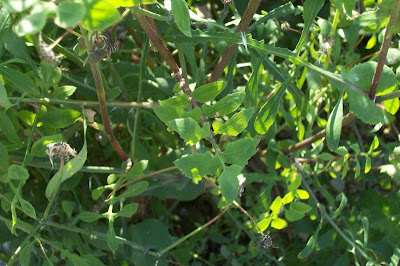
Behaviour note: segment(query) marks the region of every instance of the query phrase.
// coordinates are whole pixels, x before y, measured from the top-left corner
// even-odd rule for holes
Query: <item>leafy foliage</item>
[[[399,261],[400,209],[400,138],[398,129],[400,54],[398,43],[400,0],[368,1],[284,1],[116,0],[41,1],[37,0],[0,0],[0,220],[1,260],[11,265],[126,265],[245,265],[262,264],[297,265],[397,265]]]

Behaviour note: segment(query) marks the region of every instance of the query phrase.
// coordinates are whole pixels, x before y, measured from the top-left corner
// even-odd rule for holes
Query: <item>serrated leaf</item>
[[[174,163],[187,177],[191,178],[195,182],[199,181],[206,175],[211,175],[215,174],[218,166],[218,162],[216,158],[209,151],[203,154],[199,153],[189,155],[181,158],[174,161]]]
[[[303,7],[304,9],[303,13],[304,23],[304,27],[300,38],[297,44],[295,49],[297,53],[298,54],[299,54],[301,49],[305,43],[310,29],[314,21],[316,16],[323,6],[325,1],[317,0],[306,0]]]
[[[275,118],[279,108],[281,98],[286,90],[286,88],[289,83],[288,81],[283,84],[273,96],[269,99],[267,101],[261,108],[255,120],[254,127],[254,128],[258,134],[265,134],[273,124],[275,122]]]
[[[40,117],[40,121],[45,125],[48,127],[53,128],[64,128],[76,122],[82,115],[80,114],[82,113],[72,109],[60,109],[52,111],[51,111],[44,113]]]
[[[29,174],[26,168],[24,168],[21,166],[13,164],[8,169],[8,175],[10,179],[25,181],[29,178]]]
[[[332,219],[334,219],[340,215],[340,214],[347,204],[347,198],[345,194],[343,192],[336,197],[336,201],[340,201],[339,207],[336,209],[332,216]]]
[[[3,75],[3,76],[7,83],[9,83],[16,88],[23,91],[30,95],[36,96],[40,96],[40,93],[38,89],[33,81],[29,76],[25,74],[5,66],[0,66],[0,74]]]
[[[237,92],[237,93],[230,94],[226,96],[216,103],[212,105],[210,105],[204,104],[202,107],[203,111],[206,116],[213,117],[217,112],[220,116],[224,116],[229,114],[235,111],[242,103],[245,97],[245,93],[241,92]]]
[[[66,28],[71,27],[80,22],[85,14],[85,9],[84,5],[78,2],[62,2],[57,6],[56,13],[56,17],[54,21],[56,25],[62,28]]]
[[[257,152],[256,148],[260,141],[259,139],[253,138],[244,138],[228,143],[224,151],[220,153],[221,158],[223,159],[225,163],[229,163],[241,166],[243,169],[247,164],[249,159]]]
[[[133,203],[126,205],[116,214],[120,217],[128,217],[128,218],[133,216],[133,214],[135,214],[138,209],[138,204],[136,203]]]
[[[30,217],[34,219],[36,219],[36,213],[35,209],[32,204],[25,200],[21,197],[19,197],[19,201],[23,212]]]
[[[206,123],[203,128],[203,130],[196,121],[189,117],[190,118],[183,118],[172,120],[168,122],[168,126],[178,133],[183,140],[193,146],[194,145],[203,138],[207,138],[208,137],[207,132],[205,135],[204,128],[205,130],[208,124],[208,129],[210,124]]]
[[[278,218],[274,218],[276,219],[273,219],[271,223],[271,227],[275,228],[276,229],[280,230],[286,227],[287,226],[287,222],[285,220]]]
[[[9,117],[4,110],[0,110],[0,128],[1,130],[5,135],[9,141],[15,144],[19,144],[22,142],[21,141],[15,130],[14,126],[11,121]]]
[[[241,173],[242,167],[241,167],[237,165],[230,165],[232,166],[224,167],[222,174],[218,177],[218,181],[221,189],[222,197],[223,195],[228,203],[232,203],[237,196],[238,195],[239,187],[238,175]]]
[[[79,219],[83,221],[88,223],[92,223],[97,220],[102,218],[104,217],[100,214],[93,212],[81,212],[79,215]]]
[[[60,169],[52,178],[49,182],[46,188],[45,195],[49,200],[54,191],[58,182],[59,178],[61,178],[61,183],[73,176],[76,173],[82,168],[87,158],[87,152],[86,129],[86,122],[84,119],[84,126],[83,124],[84,132],[84,143],[82,148],[80,152],[71,160],[66,164],[64,165],[63,169]],[[61,175],[62,172],[62,177]]]
[[[86,12],[82,21],[82,25],[87,29],[92,31],[97,30],[101,31],[115,24],[120,21],[121,17],[117,9],[109,2],[105,0],[89,0],[83,2],[86,9]]]
[[[343,115],[343,93],[341,93],[340,97],[337,103],[331,113],[329,117],[328,122],[326,128],[326,136],[328,148],[331,150],[338,148],[340,139],[342,125]]]
[[[220,123],[216,121],[213,124],[214,134],[225,134],[233,136],[236,136],[246,129],[249,122],[254,112],[254,107],[253,107],[241,111],[241,112],[237,113],[234,115],[227,121],[223,124]]]
[[[226,87],[227,83],[224,81],[215,81],[217,82],[208,83],[201,86],[195,89],[192,94],[193,98],[198,102],[204,103],[215,99],[215,97],[221,93]]]
[[[41,157],[49,156],[46,153],[47,147],[46,145],[51,143],[58,142],[62,142],[63,140],[63,138],[61,134],[57,134],[57,135],[46,136],[41,138],[33,143],[31,150],[31,154],[34,156]]]
[[[182,33],[189,37],[191,37],[191,30],[190,23],[189,8],[185,0],[171,0],[171,11],[174,17],[174,19],[178,27]]]
[[[188,112],[181,108],[182,107],[167,105],[161,105],[163,106],[158,106],[154,108],[154,111],[161,121],[168,125],[168,122],[175,119],[182,118],[189,118],[189,117],[195,120],[196,121],[200,121],[201,112],[201,108],[195,108],[192,110]]]

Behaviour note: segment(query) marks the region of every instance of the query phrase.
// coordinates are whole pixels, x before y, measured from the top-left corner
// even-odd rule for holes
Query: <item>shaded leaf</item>
[[[332,111],[329,117],[326,128],[326,136],[328,148],[331,150],[335,150],[339,145],[340,138],[342,125],[343,115],[343,93],[341,93],[339,100]]]
[[[239,187],[238,175],[241,173],[242,167],[241,167],[237,165],[230,165],[232,166],[224,167],[222,174],[218,177],[218,181],[221,189],[222,197],[223,195],[226,199],[227,203],[232,203],[237,196],[238,195]]]
[[[191,145],[193,145],[203,138],[207,138],[208,136],[209,128],[209,124],[207,123],[204,125],[203,130],[196,121],[189,117],[190,118],[184,118],[172,120],[168,122],[168,126],[170,127],[180,135],[180,137]]]
[[[228,143],[223,153],[222,151],[220,154],[221,158],[223,159],[225,163],[229,163],[239,165],[243,168],[247,164],[249,159],[257,152],[256,148],[260,141],[259,139],[253,138],[244,138]]]
[[[298,254],[298,258],[301,259],[307,258],[313,251],[315,247],[318,240],[318,236],[320,229],[321,231],[323,219],[321,219],[321,221],[319,225],[313,234],[309,239],[304,249]]]
[[[27,170],[21,166],[13,164],[8,169],[8,174],[10,179],[25,181],[29,178],[29,174]]]
[[[199,181],[206,175],[211,175],[215,174],[218,166],[218,161],[209,151],[203,154],[199,153],[189,155],[181,158],[174,161],[174,163],[186,176],[190,178],[195,182]]]
[[[100,214],[93,212],[81,212],[79,215],[79,219],[83,221],[88,223],[92,223],[97,220],[102,218],[104,217]]]
[[[242,103],[245,97],[245,93],[241,92],[236,92],[238,93],[233,93],[226,96],[216,103],[212,105],[208,105],[206,104],[202,105],[202,107],[203,111],[206,116],[213,117],[217,112],[220,116],[224,116],[229,114],[235,111]]]
[[[7,139],[13,143],[17,144],[21,143],[21,141],[18,136],[13,124],[12,123],[8,115],[2,110],[0,110],[0,128],[2,132],[6,135]]]
[[[10,68],[4,66],[0,66],[0,73],[5,79],[8,83],[16,88],[17,88],[30,95],[39,96],[40,96],[40,93],[38,89],[32,79],[27,75]]]
[[[254,107],[253,107],[241,111],[241,112],[237,113],[234,115],[223,124],[217,121],[216,120],[213,124],[214,134],[225,134],[233,136],[236,136],[246,129],[249,122],[254,112]]]
[[[226,87],[227,83],[224,81],[215,81],[217,82],[208,83],[201,86],[195,89],[192,94],[193,98],[198,102],[204,103],[212,100],[223,91]]]
[[[120,217],[130,217],[134,215],[132,214],[135,214],[137,210],[139,205],[136,203],[132,203],[127,205],[126,205],[116,214]]]
[[[12,105],[8,98],[7,92],[2,82],[0,80],[0,106],[4,107],[6,111],[8,109],[12,106]]]
[[[60,109],[56,110],[47,112],[40,116],[40,121],[45,125],[48,127],[53,128],[64,128],[72,124],[78,120],[82,115],[80,114],[82,113],[72,109]]]
[[[41,138],[33,143],[31,150],[31,154],[34,156],[43,157],[48,156],[46,153],[47,147],[46,145],[51,143],[58,142],[62,142],[63,140],[63,138],[61,134],[57,134],[57,135],[46,136]]]
[[[19,201],[23,212],[30,217],[34,219],[36,219],[36,212],[32,204],[25,200],[21,197],[19,197]]]

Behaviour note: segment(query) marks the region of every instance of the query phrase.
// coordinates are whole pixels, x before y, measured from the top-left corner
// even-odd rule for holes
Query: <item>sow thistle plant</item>
[[[72,1],[0,0],[0,194],[1,200],[0,231],[4,233],[1,258],[9,264],[146,265],[251,265],[255,263],[295,265],[300,263],[328,265],[398,265],[400,251],[399,194],[399,135],[397,116],[399,106],[398,73],[400,69],[398,42],[400,0],[368,1],[288,1],[280,6],[268,1],[124,0],[78,0]]]

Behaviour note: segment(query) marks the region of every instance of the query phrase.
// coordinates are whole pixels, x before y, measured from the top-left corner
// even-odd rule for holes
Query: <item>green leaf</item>
[[[76,202],[67,200],[64,200],[61,202],[61,206],[63,210],[69,219],[70,218],[71,218],[72,213],[76,205]]]
[[[40,93],[38,89],[35,84],[29,76],[25,74],[10,68],[1,65],[0,70],[0,74],[3,75],[4,79],[13,86],[18,89],[23,91],[30,95],[36,96],[40,96]]]
[[[197,182],[201,180],[205,175],[215,175],[218,165],[218,161],[209,151],[203,154],[199,153],[189,155],[181,158],[174,161],[174,163],[185,175],[193,180],[193,182]]]
[[[29,178],[29,174],[27,170],[21,166],[13,164],[8,169],[8,174],[10,179],[25,181]]]
[[[8,152],[4,145],[0,142],[0,159],[1,157],[0,164],[0,182],[4,183],[8,183],[10,179],[8,175],[9,161],[9,157]]]
[[[371,157],[368,156],[366,159],[364,172],[365,174],[369,172],[371,168]]]
[[[34,247],[34,242],[29,241],[21,250],[19,256],[19,261],[21,265],[22,266],[28,266],[33,265],[30,263],[31,255],[33,253]]]
[[[137,6],[141,4],[146,4],[144,5],[153,4],[157,3],[157,0],[109,0],[109,2],[113,4],[116,8],[121,7],[128,7]]]
[[[279,195],[278,197],[276,197],[272,204],[271,203],[270,210],[273,212],[277,212],[282,206],[282,199]]]
[[[301,175],[296,175],[295,180],[289,185],[288,190],[288,191],[293,192],[299,187],[300,187],[301,183],[302,177]]]
[[[136,162],[134,165],[125,176],[125,180],[130,180],[135,179],[144,175],[144,171],[145,171],[148,165],[148,161],[146,160],[141,160],[143,161]]]
[[[169,106],[178,107],[183,109],[189,106],[190,105],[190,101],[189,97],[185,94],[181,94],[181,95],[175,97],[169,98],[165,100],[159,101],[160,106]],[[177,118],[179,117],[174,117]],[[171,118],[170,120],[172,120]]]
[[[251,107],[233,115],[230,119],[223,124],[217,121],[216,120],[213,124],[214,134],[225,134],[233,136],[236,136],[246,129],[249,122],[254,112],[254,107]]]
[[[345,194],[343,192],[336,197],[336,201],[340,201],[339,207],[336,209],[332,216],[332,219],[334,219],[338,217],[347,204],[347,198]]]
[[[304,23],[304,27],[300,38],[297,44],[295,49],[297,54],[299,54],[301,49],[305,43],[308,36],[309,31],[314,21],[316,16],[323,6],[325,1],[317,0],[306,0],[304,3],[304,9],[303,13]]]
[[[191,37],[191,30],[190,23],[189,8],[185,0],[172,0],[171,3],[171,11],[174,17],[175,21],[175,22],[182,33],[189,37]]]
[[[118,248],[118,242],[116,238],[116,236],[113,225],[113,222],[109,222],[108,230],[107,235],[107,241],[108,247],[109,247],[111,251],[115,252]]]
[[[275,118],[279,108],[281,98],[282,98],[290,79],[287,80],[271,98],[267,100],[267,101],[261,108],[258,114],[255,121],[254,128],[258,134],[265,134],[273,124],[275,122]]]
[[[45,25],[47,20],[47,16],[48,12],[45,10],[43,10],[38,12],[32,13],[23,17],[15,26],[15,32],[18,36],[22,36],[35,34],[41,31]]]
[[[271,217],[264,219],[257,223],[257,225],[260,229],[261,231],[265,231],[269,226],[271,222]]]
[[[46,188],[45,194],[48,199],[50,198],[54,191],[57,185],[57,181],[61,178],[61,182],[63,182],[71,177],[80,170],[83,166],[87,158],[87,152],[86,129],[86,122],[84,119],[84,144],[81,150],[76,156],[76,157],[71,160],[66,164],[64,166],[62,170],[62,177],[61,174],[61,169],[55,174],[49,182]]]
[[[224,151],[220,153],[221,158],[223,159],[225,163],[229,163],[241,166],[243,169],[247,164],[249,159],[257,152],[256,148],[260,141],[259,139],[253,138],[243,138],[233,142],[229,142],[226,147]]]
[[[84,5],[78,2],[62,2],[61,4],[57,6],[56,12],[56,16],[54,21],[56,25],[62,28],[66,28],[71,27],[80,22],[85,14],[85,9]]]
[[[6,111],[12,106],[12,105],[8,98],[7,92],[2,82],[0,80],[0,106],[4,107]]]
[[[271,227],[275,228],[276,229],[280,230],[286,227],[287,226],[287,222],[285,220],[278,218],[274,218],[276,219],[273,219],[271,223]]]
[[[246,95],[245,101],[244,102],[244,106],[245,108],[254,107],[257,105],[258,91],[259,82],[260,82],[263,70],[262,63],[264,59],[266,56],[266,54],[259,58],[256,64],[253,69],[253,71],[248,81],[245,89]]]
[[[221,189],[222,197],[223,195],[228,203],[232,203],[237,196],[238,194],[239,188],[239,184],[238,175],[241,173],[242,167],[237,165],[230,165],[232,166],[224,167],[222,174],[218,177],[218,181]]]
[[[383,111],[375,105],[375,103],[366,96],[357,91],[344,87],[348,94],[348,98],[350,106],[350,110],[356,114],[356,116],[366,123],[375,125],[380,122],[384,122],[384,115]],[[344,76],[346,81],[357,86],[366,92],[370,92],[369,91],[376,67],[377,63],[372,61],[360,64],[359,64],[352,68],[350,72]],[[380,80],[376,95],[378,96],[397,91],[397,80],[395,75],[389,67],[385,66],[384,65],[381,79]],[[382,104],[387,112],[394,115],[398,111],[400,103],[398,98],[397,98],[382,102]]]
[[[20,144],[22,142],[21,141],[18,136],[16,131],[15,130],[14,126],[11,121],[8,115],[2,110],[0,110],[0,128],[1,130],[6,136],[9,141],[16,144]]]
[[[39,72],[41,73],[43,77],[42,82],[43,87],[46,91],[51,87],[58,84],[60,82],[62,75],[62,73],[60,69],[56,67],[54,67],[48,64],[44,64],[43,66],[39,68]]]
[[[302,202],[296,201],[297,202],[292,202],[290,205],[290,210],[298,211],[304,213],[310,212],[312,209],[312,207]]]
[[[370,146],[369,153],[368,151],[369,155],[371,153],[379,147],[379,140],[377,136],[374,136],[374,138]]]
[[[28,9],[29,8],[35,4],[39,2],[39,0],[1,0],[0,2],[9,12],[18,13]]]
[[[208,105],[206,104],[202,105],[202,107],[203,111],[206,116],[213,117],[217,112],[220,116],[224,116],[229,114],[235,111],[242,103],[245,97],[245,93],[241,92],[237,92],[237,93],[230,94],[226,96],[216,103],[212,105]]]
[[[300,220],[305,216],[304,212],[299,211],[295,210],[285,210],[285,215],[286,219],[290,222],[292,222]]]
[[[111,199],[109,202],[110,205],[115,203],[122,199],[124,199],[136,196],[142,193],[147,190],[149,184],[145,181],[141,181],[128,186],[128,189],[120,195],[116,197]]]
[[[135,214],[138,208],[138,204],[136,203],[133,203],[126,205],[116,214],[120,217],[128,217],[128,218],[133,216],[133,214]]]
[[[335,106],[329,117],[326,128],[326,136],[328,148],[331,150],[335,150],[339,145],[340,138],[342,125],[343,115],[343,93],[341,93],[339,100]]]
[[[227,84],[225,81],[215,81],[217,82],[208,83],[197,88],[193,91],[192,95],[195,100],[202,103],[210,101],[216,99],[214,98],[218,95],[226,88]]]
[[[60,109],[56,110],[47,112],[40,116],[40,121],[45,125],[48,127],[53,128],[64,128],[72,124],[78,120],[82,115],[80,114],[82,113],[72,109]]]
[[[46,145],[51,143],[58,142],[62,142],[63,140],[63,138],[61,134],[57,134],[57,135],[46,136],[41,138],[35,142],[34,142],[32,146],[31,153],[33,156],[42,157],[48,156],[46,153],[47,147]]]
[[[181,138],[193,146],[194,145],[200,140],[203,138],[207,138],[208,136],[206,130],[208,124],[208,131],[209,129],[209,124],[207,123],[204,125],[203,130],[196,121],[189,117],[190,118],[184,118],[172,120],[168,122],[168,126],[170,127],[179,134]]]
[[[94,223],[92,222],[99,220],[97,219],[105,218],[102,215],[94,212],[81,212],[79,215],[79,219],[87,223]]]
[[[321,221],[315,232],[313,234],[309,239],[304,249],[298,254],[298,258],[300,259],[304,259],[308,257],[313,251],[318,241],[318,236],[320,229],[321,231],[323,219],[321,219]]]
[[[25,200],[21,197],[19,197],[19,201],[23,212],[30,217],[34,219],[36,219],[36,213],[34,208],[32,204]]]
[[[109,2],[105,0],[85,0],[83,2],[86,9],[85,15],[82,21],[82,25],[87,29],[92,31],[97,30],[101,31],[115,24],[120,21],[121,17],[117,9]]]
[[[66,86],[57,87],[54,91],[53,93],[53,97],[59,99],[63,99],[67,98],[72,95],[73,95],[77,88],[74,86],[70,86],[66,85]]]
[[[93,190],[92,193],[92,198],[95,200],[97,200],[102,194],[106,189],[106,187],[104,186],[100,186],[102,187],[99,187]]]
[[[154,111],[161,121],[168,125],[168,122],[175,119],[182,118],[191,118],[195,120],[196,121],[200,121],[201,112],[201,108],[194,108],[194,109],[190,111],[186,111],[180,107],[167,105],[168,106],[158,106],[154,108]]]

